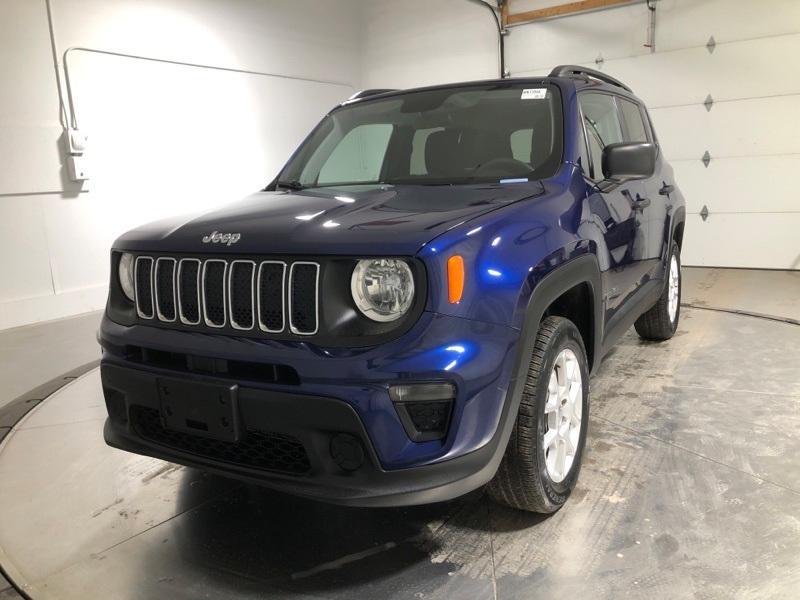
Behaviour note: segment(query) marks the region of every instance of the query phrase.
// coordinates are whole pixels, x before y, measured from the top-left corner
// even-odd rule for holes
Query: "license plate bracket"
[[[222,384],[173,378],[164,378],[158,377],[157,384],[161,417],[164,427],[169,430],[229,442],[238,442],[240,435],[240,429],[238,405],[238,384]]]

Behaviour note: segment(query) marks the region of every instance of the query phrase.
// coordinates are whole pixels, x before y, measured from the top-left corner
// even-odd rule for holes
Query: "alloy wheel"
[[[583,394],[580,364],[574,352],[568,348],[562,350],[556,358],[550,377],[544,410],[546,422],[543,443],[545,454],[545,463],[548,475],[553,482],[558,483],[564,480],[571,470],[576,454],[581,433]]]
[[[670,263],[670,267],[668,287],[668,311],[670,322],[674,324],[677,315],[680,293],[680,270],[676,256],[672,255]]]

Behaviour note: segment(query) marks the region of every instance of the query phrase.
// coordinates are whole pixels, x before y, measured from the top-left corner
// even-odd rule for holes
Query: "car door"
[[[643,276],[642,259],[645,253],[646,231],[641,228],[641,213],[637,205],[637,198],[641,199],[644,189],[640,182],[630,181],[603,193],[596,185],[605,178],[602,172],[602,153],[606,145],[626,141],[616,100],[614,95],[600,92],[584,92],[578,95],[589,162],[587,177],[589,181],[588,202],[594,221],[601,231],[603,248],[598,249],[604,287],[605,321],[609,321],[627,299],[635,293]]]
[[[664,171],[664,160],[659,150],[656,161],[656,167],[652,176],[644,180],[637,182],[641,195],[635,202],[634,207],[638,211],[637,220],[645,233],[641,259],[642,263],[641,284],[649,279],[662,277],[662,260],[665,256],[664,239],[671,239],[668,230],[665,237],[665,228],[669,228],[666,197],[668,188],[665,179],[670,179]],[[617,97],[623,128],[623,133],[626,142],[643,142],[656,143],[643,106],[632,99]]]

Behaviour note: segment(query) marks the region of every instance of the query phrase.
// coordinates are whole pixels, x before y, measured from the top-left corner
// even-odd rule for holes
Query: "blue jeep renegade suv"
[[[302,496],[351,505],[401,505],[442,501],[485,485],[492,499],[525,510],[550,513],[561,507],[576,484],[589,421],[589,377],[611,345],[633,324],[646,340],[668,340],[676,330],[680,308],[680,258],[686,210],[645,108],[626,85],[600,72],[567,65],[542,78],[483,81],[405,90],[372,90],[354,95],[324,117],[265,190],[211,213],[153,223],[126,233],[114,243],[109,300],[99,335],[103,347],[102,382],[109,416],[103,434],[111,446],[251,481]]]

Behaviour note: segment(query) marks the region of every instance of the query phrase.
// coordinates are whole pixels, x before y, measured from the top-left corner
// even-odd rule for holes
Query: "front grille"
[[[303,336],[316,334],[319,329],[319,283],[320,267],[318,263],[305,261],[286,262],[274,260],[207,258],[185,258],[137,256],[135,277],[137,313],[140,319],[179,324],[188,328],[226,328],[239,331],[261,331],[272,334],[288,333]]]
[[[131,421],[137,433],[144,438],[161,445],[191,454],[227,463],[271,471],[296,475],[301,475],[310,471],[310,463],[305,449],[300,441],[289,435],[252,429],[247,429],[243,439],[236,443],[217,440],[169,430],[163,427],[159,413],[156,409],[137,406],[131,406]]]
[[[289,278],[290,297],[289,306],[290,327],[293,333],[309,335],[316,333],[318,326],[318,318],[316,302],[319,267],[316,263],[302,262],[295,262],[291,267]]]
[[[200,322],[200,261],[196,259],[182,259],[179,264],[178,277],[178,288],[182,293],[178,294],[179,307],[179,311],[181,322],[188,325],[198,325]]]
[[[284,331],[285,324],[283,303],[285,294],[284,285],[286,267],[285,263],[273,261],[264,261],[259,267],[257,287],[259,320],[259,325],[262,330],[273,333]]]
[[[154,318],[152,277],[153,259],[150,257],[143,257],[141,256],[136,258],[135,267],[135,295],[137,306],[137,313],[141,318],[150,319]]]
[[[227,271],[227,262],[220,260],[207,260],[203,266],[203,275],[202,279],[204,314],[205,324],[211,327],[223,327],[226,323],[226,300],[225,282]]]
[[[232,326],[237,329],[248,330],[254,327],[254,289],[255,263],[251,261],[238,260],[231,263],[231,273],[229,279],[230,317]]]
[[[156,299],[157,313],[160,320],[168,322],[175,321],[176,317],[175,290],[175,271],[176,263],[175,259],[169,258],[159,258],[156,262]]]

